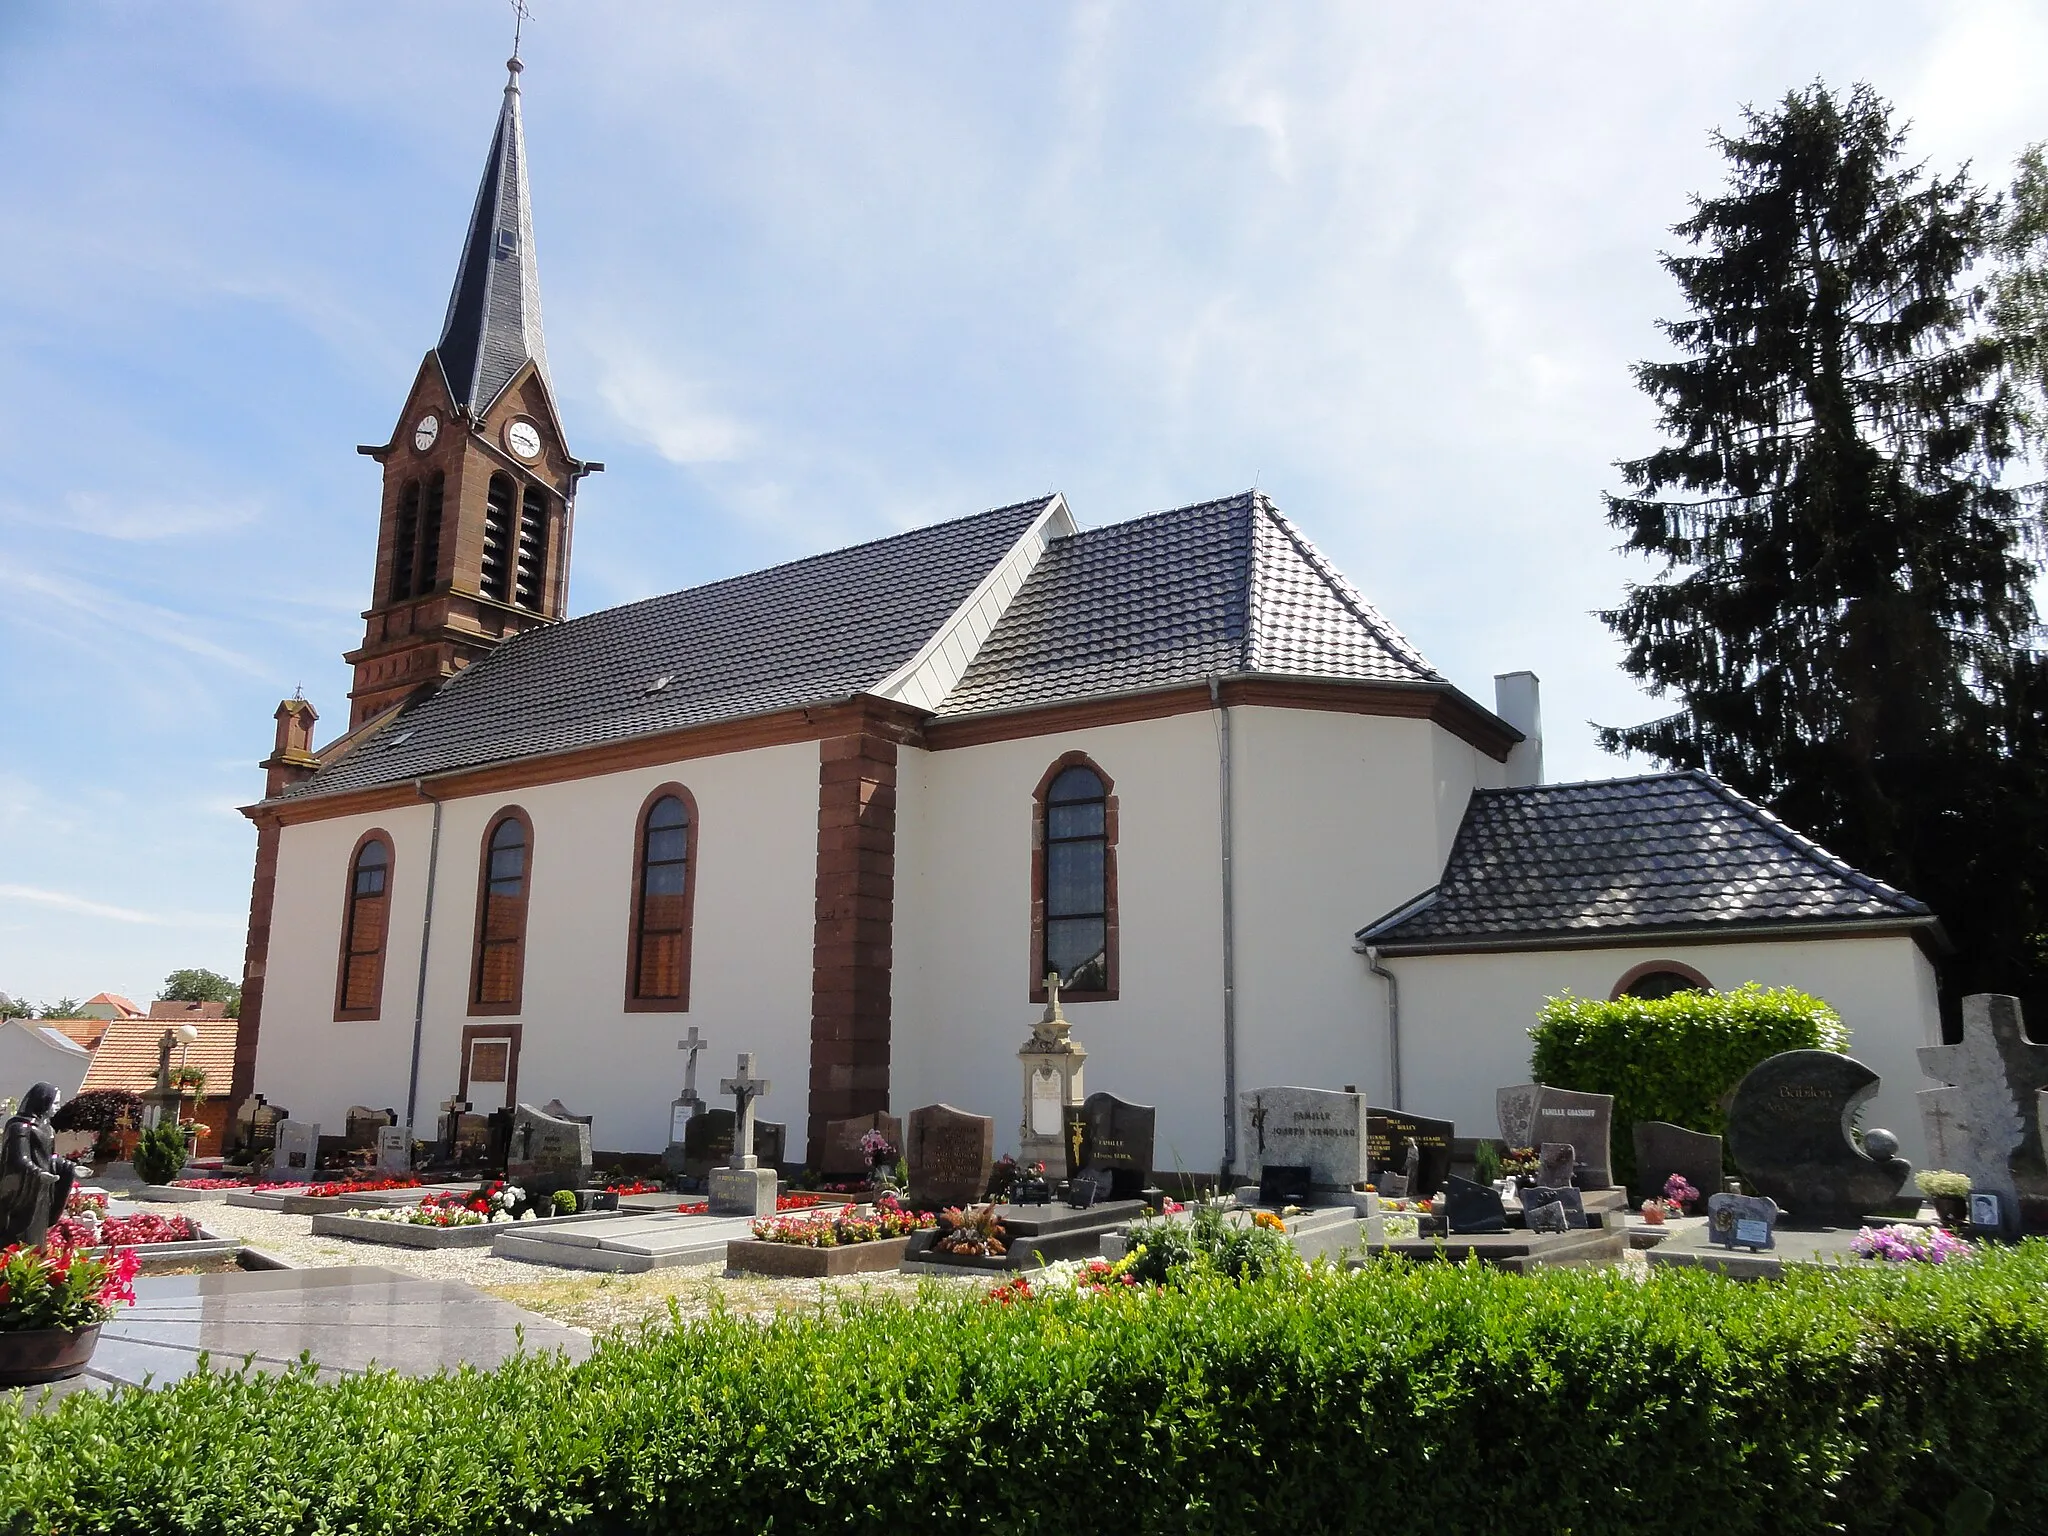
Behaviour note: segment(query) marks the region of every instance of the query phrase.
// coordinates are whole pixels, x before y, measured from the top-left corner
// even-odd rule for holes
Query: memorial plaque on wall
[[[1403,1174],[1410,1146],[1420,1153],[1415,1181],[1405,1192],[1409,1198],[1428,1198],[1441,1190],[1450,1172],[1454,1122],[1368,1107],[1366,1145],[1370,1176],[1377,1183],[1383,1173]]]

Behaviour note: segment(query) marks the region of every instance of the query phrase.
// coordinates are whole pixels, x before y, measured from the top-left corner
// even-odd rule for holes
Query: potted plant
[[[0,1387],[34,1385],[79,1375],[87,1367],[103,1323],[111,1318],[119,1306],[134,1304],[133,1282],[139,1262],[133,1248],[121,1248],[110,1257],[99,1257],[56,1243],[39,1246],[17,1245],[0,1254]]]
[[[1967,1223],[1968,1201],[1971,1185],[1968,1176],[1955,1171],[1932,1169],[1915,1174],[1915,1182],[1920,1192],[1930,1200],[1942,1225],[1950,1230],[1961,1227]]]

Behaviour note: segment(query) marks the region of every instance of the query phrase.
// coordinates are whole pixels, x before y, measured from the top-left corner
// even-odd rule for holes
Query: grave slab
[[[596,1213],[541,1218],[515,1223],[486,1223],[442,1228],[404,1222],[376,1220],[343,1212],[314,1214],[311,1225],[311,1233],[385,1245],[432,1251],[491,1247],[498,1236],[518,1226],[552,1230],[562,1225],[606,1219],[613,1213]]]
[[[618,1273],[640,1273],[659,1268],[723,1262],[729,1242],[751,1236],[750,1223],[744,1218],[621,1215],[573,1227],[528,1230],[532,1224],[519,1224],[502,1232],[491,1247],[495,1256],[519,1261]]]
[[[1549,1234],[1522,1231],[1499,1234],[1477,1234],[1365,1244],[1362,1258],[1352,1260],[1353,1268],[1376,1257],[1389,1256],[1417,1260],[1461,1262],[1469,1258],[1519,1274],[1543,1267],[1596,1266],[1616,1264],[1628,1247],[1627,1234],[1619,1229],[1594,1228]]]
[[[1774,1248],[1763,1251],[1731,1249],[1714,1244],[1705,1218],[1689,1218],[1668,1224],[1668,1238],[1645,1255],[1651,1266],[1706,1269],[1739,1280],[1780,1279],[1787,1264],[1864,1264],[1848,1248],[1860,1228],[1778,1225],[1773,1232]]]

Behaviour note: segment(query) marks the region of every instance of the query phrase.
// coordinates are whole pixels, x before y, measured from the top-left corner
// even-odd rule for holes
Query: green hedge
[[[1566,995],[1547,1000],[1533,1029],[1532,1077],[1545,1085],[1615,1096],[1612,1148],[1617,1179],[1634,1187],[1633,1127],[1638,1121],[1663,1121],[1719,1135],[1726,1127],[1722,1099],[1753,1067],[1774,1054],[1795,1049],[1847,1050],[1848,1031],[1829,1004],[1791,987],[1771,989],[1752,983],[1727,992],[1686,992],[1655,1000],[1627,998],[1603,1002]]]
[[[1995,1500],[1997,1530],[2040,1530],[2048,1503],[2048,1244],[2033,1242],[1967,1263],[1805,1275],[1751,1286],[1700,1273],[1561,1272],[1528,1278],[1442,1264],[1374,1268],[997,1306],[953,1294],[756,1324],[722,1317],[602,1346],[581,1366],[541,1357],[426,1380],[198,1375],[154,1393],[72,1397],[44,1415],[0,1410],[0,1531],[52,1533],[904,1532],[1307,1532],[1698,1533],[1892,1532],[1978,1488]]]

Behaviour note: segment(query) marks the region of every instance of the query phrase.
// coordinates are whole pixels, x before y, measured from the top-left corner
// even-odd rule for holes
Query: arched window
[[[487,489],[480,587],[483,596],[502,603],[513,601],[513,571],[517,556],[516,541],[517,491],[511,476],[502,473],[491,476]]]
[[[417,567],[414,586],[415,594],[424,595],[434,590],[439,576],[440,552],[445,486],[445,472],[437,470],[428,478],[420,519]]]
[[[539,487],[528,485],[524,491],[518,535],[514,600],[520,606],[537,612],[544,608],[543,585],[546,557],[549,498]]]
[[[1625,996],[1646,1000],[1659,1000],[1686,991],[1713,991],[1712,984],[1702,973],[1686,963],[1670,960],[1659,960],[1635,966],[1617,982],[1610,996],[1611,1001]]]
[[[500,812],[486,832],[481,863],[472,982],[469,1010],[470,1015],[517,1014],[521,1006],[532,836],[531,826],[524,812],[515,807]]]
[[[390,601],[401,601],[413,595],[421,503],[421,486],[417,480],[408,480],[402,488],[394,526],[388,595]]]
[[[1050,768],[1038,787],[1034,853],[1033,932],[1033,1000],[1043,1000],[1045,975],[1058,971],[1064,996],[1075,1001],[1108,1000],[1117,997],[1116,828],[1117,806],[1108,777],[1083,754],[1067,754]]]
[[[626,1005],[627,1011],[686,1011],[688,1006],[696,821],[694,801],[687,790],[673,783],[656,789],[643,805],[637,831]]]
[[[336,1020],[374,1019],[380,1014],[385,954],[388,939],[392,857],[388,834],[377,829],[363,834],[350,858],[338,971],[335,1016]]]

